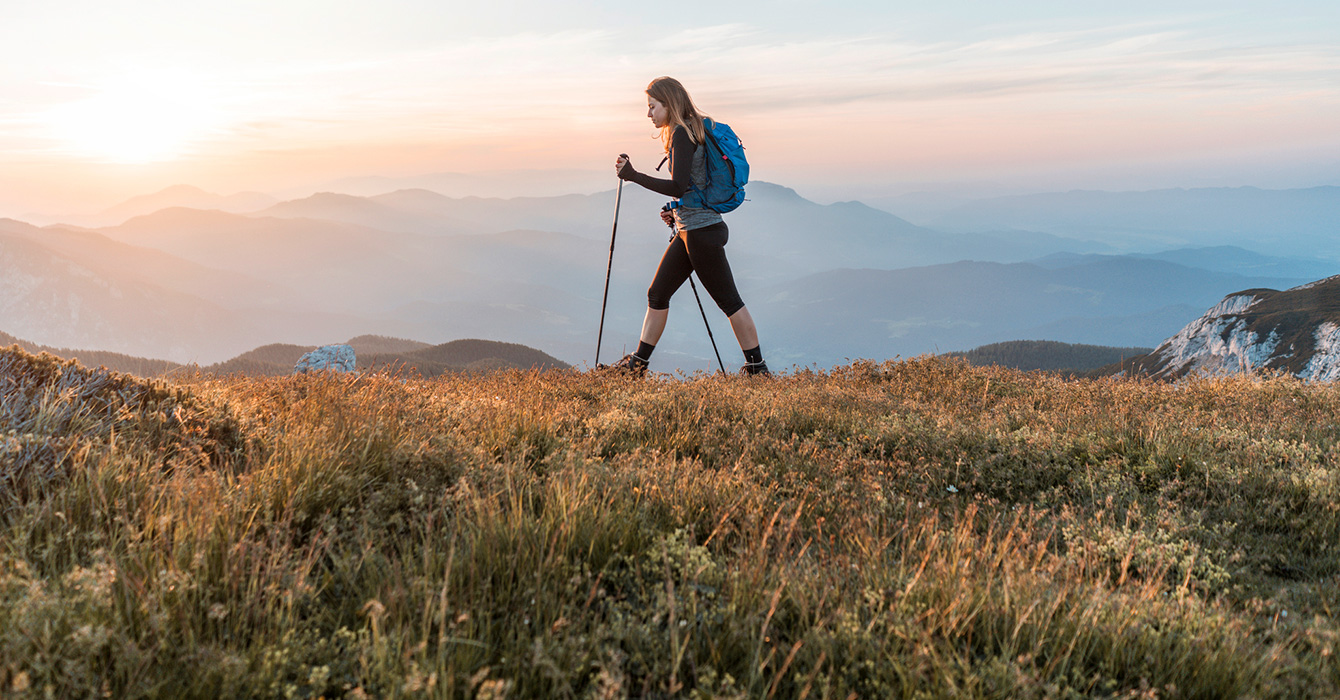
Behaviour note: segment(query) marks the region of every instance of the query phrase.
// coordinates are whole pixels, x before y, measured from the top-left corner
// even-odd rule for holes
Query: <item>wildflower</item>
[[[953,485],[949,485],[946,490],[951,493],[957,493],[960,491]]]

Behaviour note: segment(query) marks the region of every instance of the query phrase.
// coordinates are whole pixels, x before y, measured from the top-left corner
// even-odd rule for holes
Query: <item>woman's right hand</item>
[[[630,161],[626,154],[620,154],[615,163],[616,176],[625,180],[631,179],[631,176],[634,171]]]
[[[668,209],[662,209],[660,212],[661,220],[667,225],[674,225],[675,219],[672,210]]]

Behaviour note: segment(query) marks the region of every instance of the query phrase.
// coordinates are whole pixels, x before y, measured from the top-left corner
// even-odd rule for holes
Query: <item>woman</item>
[[[639,374],[643,374],[666,324],[671,296],[681,287],[691,272],[697,272],[703,286],[728,318],[745,357],[741,374],[770,375],[760,350],[756,326],[738,292],[724,250],[729,231],[720,214],[712,210],[672,205],[661,212],[662,221],[675,227],[676,234],[663,256],[648,291],[648,306],[637,351],[622,358],[615,366]],[[704,118],[683,86],[671,77],[659,77],[647,86],[648,117],[661,131],[661,137],[670,165],[670,179],[661,179],[636,171],[629,160],[621,156],[615,160],[618,178],[636,183],[654,192],[676,198],[682,197],[691,187],[706,188],[705,148],[701,148],[705,138]]]

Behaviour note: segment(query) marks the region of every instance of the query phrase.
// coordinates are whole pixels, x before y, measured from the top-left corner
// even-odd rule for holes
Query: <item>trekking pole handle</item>
[[[676,202],[669,202],[662,206],[662,212],[666,212],[673,211],[675,207]],[[671,231],[671,236],[670,240],[673,241],[677,234],[674,223],[667,221],[667,225]]]

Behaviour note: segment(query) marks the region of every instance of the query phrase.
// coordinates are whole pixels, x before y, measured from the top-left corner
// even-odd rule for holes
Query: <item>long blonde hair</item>
[[[646,89],[646,94],[664,105],[667,111],[668,122],[661,130],[661,138],[666,152],[669,152],[671,137],[676,126],[682,126],[687,130],[692,141],[696,144],[702,144],[705,138],[703,120],[707,117],[700,112],[681,83],[672,77],[662,76],[653,80]]]

